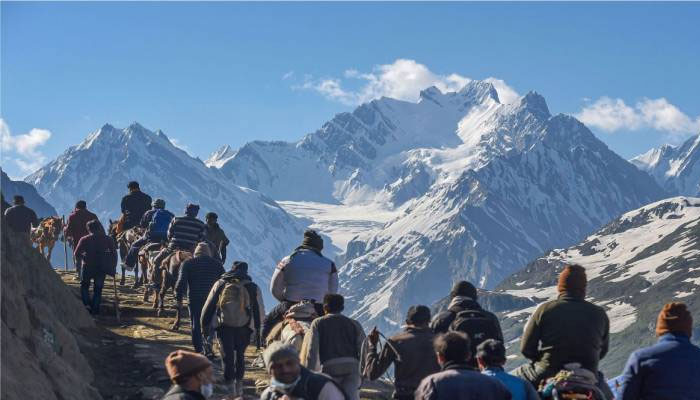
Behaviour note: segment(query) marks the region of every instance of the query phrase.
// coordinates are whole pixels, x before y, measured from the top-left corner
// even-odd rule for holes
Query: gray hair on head
[[[285,344],[280,341],[275,341],[267,347],[263,353],[263,358],[267,371],[270,372],[271,367],[272,363],[285,359],[290,358],[294,358],[298,359],[299,355],[295,347],[290,344]]]

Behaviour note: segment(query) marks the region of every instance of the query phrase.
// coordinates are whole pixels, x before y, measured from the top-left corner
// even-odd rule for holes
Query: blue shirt
[[[492,368],[488,368],[482,371],[482,374],[495,378],[505,385],[512,395],[512,400],[539,400],[538,394],[530,383],[518,377],[509,374],[504,371],[503,368],[494,367]]]
[[[700,348],[692,344],[686,335],[670,333],[660,336],[656,344],[636,351],[630,355],[621,379],[620,398],[624,400],[636,399],[673,400],[696,400],[700,398]]]

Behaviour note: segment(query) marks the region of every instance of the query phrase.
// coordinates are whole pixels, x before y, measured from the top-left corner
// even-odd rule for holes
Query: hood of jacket
[[[457,312],[463,310],[481,310],[482,308],[477,301],[470,297],[464,296],[455,296],[450,302],[448,306],[448,310],[453,312]]]

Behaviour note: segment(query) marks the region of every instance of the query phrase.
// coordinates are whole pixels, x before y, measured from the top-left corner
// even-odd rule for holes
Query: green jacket
[[[605,356],[608,350],[609,340],[609,320],[604,309],[581,298],[577,298],[566,293],[561,293],[558,299],[547,302],[539,306],[533,314],[527,324],[521,342],[521,351],[524,356],[535,363],[535,368],[539,371],[559,371],[566,363],[577,362],[590,371],[598,372],[598,361]]]

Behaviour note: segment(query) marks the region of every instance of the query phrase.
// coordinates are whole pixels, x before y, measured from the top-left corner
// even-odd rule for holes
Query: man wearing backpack
[[[603,308],[585,300],[587,281],[585,270],[581,265],[568,265],[563,268],[558,281],[559,298],[541,304],[531,316],[524,330],[520,344],[521,352],[530,362],[521,366],[514,371],[514,375],[526,379],[536,387],[544,380],[557,374],[566,364],[577,363],[594,374],[598,373],[598,362],[607,354],[609,341],[609,320]],[[606,382],[599,382],[602,386]]]
[[[128,269],[133,270],[137,261],[139,252],[142,247],[150,243],[156,243],[166,241],[168,228],[174,216],[171,212],[165,209],[165,201],[162,199],[155,199],[152,204],[152,209],[146,212],[140,222],[140,226],[146,229],[144,236],[140,239],[134,242],[128,252],[125,262]]]
[[[102,226],[98,220],[93,220],[87,223],[87,228],[89,234],[81,238],[76,247],[74,253],[75,258],[81,261],[83,264],[81,280],[81,295],[83,303],[93,315],[98,315],[100,307],[102,290],[106,276],[105,270],[116,268],[116,246],[112,238],[106,235]],[[93,281],[93,296],[90,300],[89,292],[90,282]],[[109,259],[104,256],[109,254]],[[105,265],[108,263],[114,265]]]
[[[261,325],[261,318],[265,315],[262,292],[247,273],[248,267],[247,262],[235,261],[231,270],[223,275],[214,285],[209,293],[202,311],[201,324],[203,337],[211,337],[211,329],[214,325],[218,326],[216,330],[220,343],[221,356],[224,363],[224,373],[225,385],[231,388],[231,393],[234,397],[243,395],[243,381],[245,370],[245,351],[251,340],[251,334],[254,334],[259,347],[259,337]]]
[[[196,352],[203,353],[204,349],[202,331],[200,324],[202,311],[206,300],[213,286],[225,271],[220,262],[215,258],[211,256],[211,251],[209,245],[205,243],[199,243],[194,252],[194,257],[184,262],[180,269],[178,278],[175,287],[175,296],[178,308],[182,307],[183,299],[186,293],[188,297],[188,307],[191,320],[191,334],[193,346]]]
[[[466,281],[459,281],[454,284],[450,294],[451,300],[446,311],[443,311],[436,315],[430,326],[436,334],[444,333],[448,331],[459,331],[467,334],[470,339],[472,358],[468,360],[468,365],[476,369],[477,365],[474,355],[479,344],[485,340],[492,339],[503,341],[503,336],[499,321],[495,314],[483,309],[477,301],[477,290],[472,284]]]
[[[303,243],[289,256],[280,261],[271,279],[270,288],[272,294],[280,303],[269,312],[263,324],[262,334],[265,339],[274,326],[282,320],[285,313],[291,306],[303,300],[314,301],[318,315],[323,315],[323,307],[320,303],[327,293],[337,293],[338,283],[338,275],[336,267],[332,261],[321,254],[323,247],[323,240],[316,231],[309,229],[304,232]]]
[[[359,390],[361,385],[360,362],[364,342],[366,337],[363,329],[359,322],[341,314],[344,308],[344,297],[339,294],[328,294],[324,297],[323,304],[325,315],[314,320],[305,335],[300,357],[302,365],[311,370],[318,370],[332,377],[342,388],[348,399],[359,400]]]
[[[212,243],[218,252],[218,256],[222,263],[225,263],[227,253],[226,248],[230,242],[223,230],[218,223],[218,216],[215,212],[210,212],[205,215],[206,231],[206,239]]]

